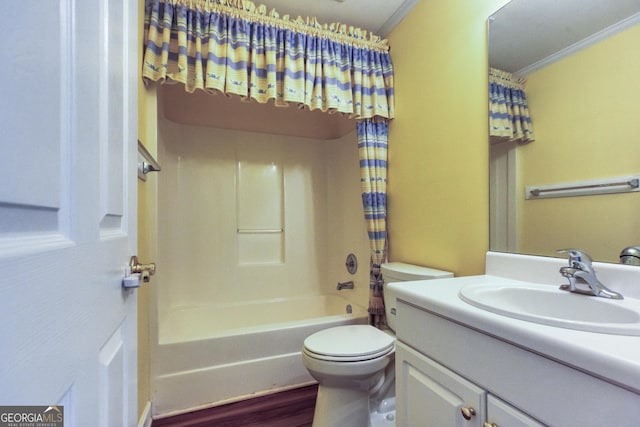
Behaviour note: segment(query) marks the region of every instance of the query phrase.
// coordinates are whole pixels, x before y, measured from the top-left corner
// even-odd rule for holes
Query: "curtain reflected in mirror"
[[[640,1],[600,2],[574,1],[513,0],[489,19],[489,65],[512,74],[522,83],[535,133],[535,140],[525,144],[517,138],[491,138],[490,151],[490,250],[550,256],[557,256],[556,248],[581,247],[599,261],[618,262],[622,248],[640,243],[640,194],[636,192],[525,200],[525,186],[557,186],[564,183],[578,183],[640,173],[640,67],[640,55],[636,52],[640,41]]]
[[[491,143],[513,141],[526,143],[535,140],[532,122],[529,111],[525,88],[526,80],[518,77],[508,72],[493,68],[489,68],[489,134]]]

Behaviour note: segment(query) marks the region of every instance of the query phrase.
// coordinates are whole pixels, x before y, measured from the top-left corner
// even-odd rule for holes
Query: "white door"
[[[132,426],[137,424],[136,391],[136,292],[120,288],[125,266],[136,248],[137,54],[137,2],[126,0],[3,1],[0,35],[0,264],[0,405],[64,405],[65,426]]]

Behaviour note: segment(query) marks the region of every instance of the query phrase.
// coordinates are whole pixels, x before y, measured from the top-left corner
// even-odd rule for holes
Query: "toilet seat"
[[[385,355],[393,351],[395,340],[393,336],[368,325],[349,325],[325,329],[311,335],[305,339],[303,351],[308,356],[319,360],[342,362],[354,362],[374,359]]]

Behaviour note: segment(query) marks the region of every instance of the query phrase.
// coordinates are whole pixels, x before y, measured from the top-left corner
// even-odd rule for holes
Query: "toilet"
[[[396,262],[381,265],[384,285],[385,308],[389,330],[383,331],[369,325],[349,325],[330,328],[314,333],[305,339],[302,353],[303,363],[309,372],[319,383],[313,423],[313,427],[395,427],[395,370],[394,365],[396,296],[386,287],[388,283],[404,281],[426,280],[453,277],[452,273],[425,267]]]

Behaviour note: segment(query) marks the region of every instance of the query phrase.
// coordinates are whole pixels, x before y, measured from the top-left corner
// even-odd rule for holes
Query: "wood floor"
[[[310,427],[312,423],[317,391],[317,385],[305,387],[233,403],[216,407],[170,417],[153,420],[152,427]]]

